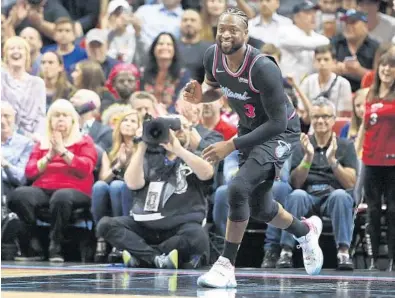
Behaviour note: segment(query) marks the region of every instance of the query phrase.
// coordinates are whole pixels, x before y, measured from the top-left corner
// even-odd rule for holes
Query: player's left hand
[[[222,160],[228,155],[235,150],[235,146],[232,139],[227,141],[222,141],[209,146],[205,149],[203,151],[203,159],[204,159],[213,164],[218,162]]]

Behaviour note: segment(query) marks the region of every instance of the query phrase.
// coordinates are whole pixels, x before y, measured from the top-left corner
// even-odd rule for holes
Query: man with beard
[[[202,65],[203,58],[205,52],[211,44],[207,42],[201,40],[200,36],[200,32],[202,27],[202,21],[199,13],[190,9],[185,11],[182,17],[181,22],[181,38],[179,43],[179,47],[181,54],[185,61],[184,62],[185,67],[188,68],[191,73],[191,77],[199,82],[203,82],[204,76],[204,68]]]
[[[248,18],[240,9],[230,8],[219,17],[216,43],[207,50],[203,61],[206,73],[205,82],[208,88],[220,88],[227,97],[230,107],[239,115],[238,137],[211,145],[203,151],[203,158],[212,163],[217,163],[236,149],[240,152],[239,171],[229,185],[229,212],[223,253],[208,273],[198,278],[198,286],[221,288],[226,287],[233,288],[237,286],[234,267],[237,253],[249,220],[251,206],[251,216],[293,234],[303,250],[304,265],[308,274],[319,274],[323,264],[323,255],[318,243],[322,228],[322,222],[316,215],[302,221],[295,218],[273,199],[272,184],[283,163],[288,159],[294,146],[300,140],[300,123],[294,108],[284,93],[282,75],[279,68],[271,57],[263,55],[257,50],[246,44],[248,37]],[[198,82],[192,81],[187,85],[183,95],[185,100],[197,104],[202,102],[202,87]],[[304,167],[310,167],[311,161],[305,160]]]
[[[129,104],[129,100],[132,94],[136,91],[140,91],[140,73],[138,69],[135,65],[131,64],[118,64],[114,66],[109,75],[109,77],[106,83],[106,86],[115,97],[117,100],[116,102],[120,104]]]

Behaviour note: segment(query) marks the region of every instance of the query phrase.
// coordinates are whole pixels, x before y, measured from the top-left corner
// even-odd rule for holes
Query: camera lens
[[[153,128],[150,130],[150,134],[152,138],[157,139],[161,136],[162,133],[160,129],[156,128]]]

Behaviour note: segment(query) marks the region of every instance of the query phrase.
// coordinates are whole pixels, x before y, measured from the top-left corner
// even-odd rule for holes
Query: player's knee
[[[236,176],[231,182],[228,187],[229,200],[229,204],[232,208],[232,206],[237,206],[241,205],[248,204],[248,198],[249,198],[252,191],[252,185],[250,185],[250,182],[242,177]]]

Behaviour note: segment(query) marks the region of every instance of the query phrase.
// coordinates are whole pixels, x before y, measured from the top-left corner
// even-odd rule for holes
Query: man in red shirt
[[[237,134],[237,128],[221,119],[221,109],[223,104],[222,95],[218,90],[210,89],[203,94],[202,101],[202,125],[208,129],[217,131],[223,136],[225,141],[230,139]]]

